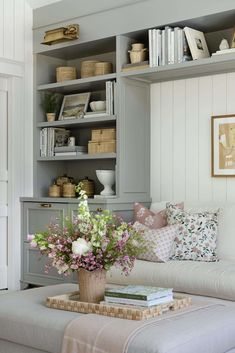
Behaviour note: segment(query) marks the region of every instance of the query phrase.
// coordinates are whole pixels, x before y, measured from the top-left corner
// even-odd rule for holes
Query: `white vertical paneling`
[[[198,176],[199,170],[199,140],[198,136],[199,130],[198,113],[199,115],[198,108],[199,108],[198,103],[199,98],[198,95],[198,88],[199,82],[198,78],[186,80],[186,119],[185,123],[186,135],[185,154],[186,166],[186,186],[185,184],[186,193],[185,200],[198,200],[199,196],[199,180]]]
[[[4,40],[4,0],[0,0],[0,57],[3,57],[4,55],[4,44],[3,46]]]
[[[14,24],[15,22],[14,30],[14,59],[17,61],[24,61],[24,45],[22,45],[24,42],[24,33],[25,27],[24,29],[25,15],[25,1],[23,0],[15,0],[14,15]]]
[[[223,75],[216,75],[212,77],[212,88],[213,90],[212,94],[213,98],[212,111],[212,115],[221,115],[226,114],[227,108],[227,78],[226,74],[221,74]],[[215,178],[214,176],[213,181],[213,200],[216,201],[225,201],[227,197],[226,193],[227,185],[227,179],[223,177]]]
[[[0,288],[2,289],[7,288],[7,218],[5,217],[1,217],[0,215],[0,240],[1,244],[0,249]]]
[[[160,130],[161,122],[161,84],[155,84],[151,86],[151,154],[150,158],[151,172],[150,170],[151,176],[151,189],[154,196],[154,201],[161,200],[161,175],[160,168],[155,168],[155,165],[161,165],[161,128]]]
[[[212,200],[212,190],[211,167],[211,131],[210,124],[211,120],[212,104],[212,77],[200,77],[199,80],[199,97],[198,101],[199,121],[198,133],[199,147],[199,166],[198,170],[199,186],[199,200]]]
[[[14,0],[4,0],[4,57],[10,59],[14,59],[14,39],[15,29],[14,31],[15,26],[14,7]]]
[[[185,153],[186,149],[185,142],[185,80],[173,81],[173,143],[172,147],[173,161],[173,200],[185,200],[185,182],[186,184],[185,175]]]
[[[7,92],[0,89],[0,108],[1,106],[0,113],[0,149],[1,153],[0,162],[0,181],[6,181],[7,179],[7,157],[8,159],[7,150]],[[0,81],[5,81],[5,79],[0,79]]]
[[[173,147],[173,82],[165,82],[161,84],[161,137],[161,161],[162,161],[160,169],[161,173],[161,200],[172,200],[173,196],[173,153],[172,155]]]
[[[229,73],[231,74],[227,74],[227,88],[226,93],[227,91],[227,114],[234,114],[235,116],[235,73]],[[227,200],[231,202],[235,202],[235,177],[231,177],[227,178]]]

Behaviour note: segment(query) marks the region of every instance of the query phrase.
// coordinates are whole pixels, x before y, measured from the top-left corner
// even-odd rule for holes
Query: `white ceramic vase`
[[[96,170],[96,174],[98,179],[100,182],[104,187],[105,188],[101,191],[100,195],[105,196],[110,196],[114,195],[114,191],[112,190],[112,186],[115,182],[115,171],[113,170]]]

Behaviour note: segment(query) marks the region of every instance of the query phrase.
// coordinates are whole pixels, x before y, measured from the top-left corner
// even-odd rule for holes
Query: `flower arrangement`
[[[51,265],[57,269],[59,273],[70,274],[68,273],[82,269],[93,271],[98,269],[109,270],[112,265],[120,267],[123,273],[127,275],[133,267],[136,257],[145,250],[143,245],[142,234],[135,230],[131,223],[124,222],[110,211],[106,210],[97,213],[93,213],[89,210],[87,197],[80,183],[76,188],[80,195],[80,200],[77,215],[72,219],[66,218],[61,222],[49,224],[47,232],[39,233],[29,236],[31,246],[39,248],[42,254],[46,254],[52,261]]]

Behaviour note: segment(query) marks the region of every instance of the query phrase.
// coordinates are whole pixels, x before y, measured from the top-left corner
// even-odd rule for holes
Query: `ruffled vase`
[[[94,303],[98,303],[103,300],[104,300],[106,281],[106,270],[102,269],[98,269],[93,271],[88,271],[84,269],[80,269],[78,273],[79,295],[79,300],[83,302]]]

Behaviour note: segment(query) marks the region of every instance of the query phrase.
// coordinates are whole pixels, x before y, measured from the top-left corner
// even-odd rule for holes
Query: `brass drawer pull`
[[[102,212],[102,208],[97,208],[96,211],[98,212]]]
[[[44,203],[40,204],[40,207],[45,208],[50,208],[53,206],[51,204],[47,203]]]

